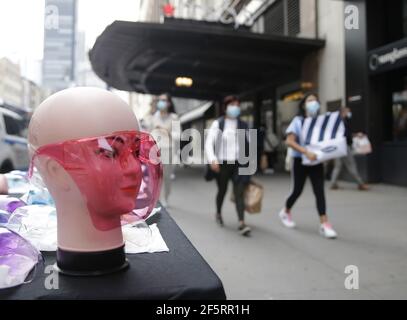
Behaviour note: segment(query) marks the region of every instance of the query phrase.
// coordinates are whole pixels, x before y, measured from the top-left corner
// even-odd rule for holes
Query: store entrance
[[[389,72],[385,77],[387,82],[382,84],[386,89],[385,98],[379,106],[382,108],[384,130],[383,143],[381,147],[381,155],[380,159],[382,180],[386,183],[394,184],[403,186],[407,186],[407,97],[407,67]]]
[[[392,96],[392,113],[393,117],[392,128],[393,141],[398,142],[403,142],[407,144],[407,87],[404,91],[394,92]]]

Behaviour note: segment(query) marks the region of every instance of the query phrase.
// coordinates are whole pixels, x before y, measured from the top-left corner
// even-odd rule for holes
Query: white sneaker
[[[333,228],[331,224],[327,223],[324,223],[320,225],[320,229],[319,230],[321,235],[325,237],[325,238],[332,239],[337,238],[337,234],[335,230]]]
[[[295,222],[293,221],[290,213],[287,213],[285,209],[282,209],[279,214],[280,219],[283,225],[288,228],[295,228],[296,226]]]

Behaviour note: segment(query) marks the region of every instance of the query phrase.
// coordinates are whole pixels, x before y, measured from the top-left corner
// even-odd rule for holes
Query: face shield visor
[[[27,277],[40,260],[41,255],[38,250],[33,247],[29,242],[16,233],[4,227],[0,227],[0,289],[11,288],[28,282]]]
[[[66,141],[59,143],[46,145],[39,148],[33,154],[29,171],[29,177],[31,177],[34,165],[38,167],[38,157],[48,157],[58,162],[71,177],[84,197],[94,225],[98,230],[107,231],[120,226],[120,215],[132,213],[136,219],[145,219],[152,212],[159,197],[162,179],[162,167],[159,150],[154,140],[149,134],[137,131],[122,131],[103,136]]]

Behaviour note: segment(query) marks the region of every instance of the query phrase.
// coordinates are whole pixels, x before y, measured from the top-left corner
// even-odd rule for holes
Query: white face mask
[[[312,116],[316,116],[318,113],[320,109],[320,105],[318,101],[314,100],[315,101],[310,101],[306,103],[306,110],[308,114],[308,115]]]
[[[239,106],[237,105],[229,105],[227,108],[226,112],[227,116],[234,119],[239,117],[241,112],[241,110]]]
[[[161,111],[166,110],[168,106],[168,105],[167,101],[161,100],[159,100],[157,104],[157,109]]]

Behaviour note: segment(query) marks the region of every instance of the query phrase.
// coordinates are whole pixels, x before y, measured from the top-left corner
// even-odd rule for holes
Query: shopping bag
[[[292,167],[293,159],[292,155],[293,153],[292,148],[287,148],[287,151],[285,159],[285,170],[288,172],[290,172]]]
[[[263,186],[259,183],[252,180],[246,187],[245,190],[244,194],[245,210],[249,213],[254,214],[259,213],[261,212],[263,196],[264,196],[264,191]],[[235,200],[233,192],[232,192],[230,200],[235,203]]]
[[[347,143],[345,137],[341,137],[337,138],[328,140],[324,140],[319,142],[307,145],[307,150],[317,155],[317,160],[311,162],[304,154],[302,157],[302,164],[307,166],[311,166],[319,164],[326,161],[338,158],[345,157],[347,154]]]
[[[345,127],[340,112],[330,112],[316,116],[318,117],[308,117],[302,120],[302,124],[301,133],[299,139],[302,145],[309,151],[316,154],[318,160],[314,161],[310,161],[304,154],[302,157],[302,161],[303,165],[310,166],[316,165],[329,160],[343,157],[347,155],[347,144],[345,136]]]
[[[209,182],[210,181],[214,180],[217,176],[217,173],[212,170],[210,166],[211,165],[206,165],[204,176],[205,181]]]
[[[372,146],[367,136],[365,135],[361,135],[363,136],[358,135],[353,138],[353,141],[352,148],[355,154],[360,155],[366,155],[372,153]]]
[[[247,212],[252,214],[259,213],[261,212],[263,196],[264,196],[264,191],[263,186],[256,182],[251,181],[248,185],[245,190],[245,208]]]

